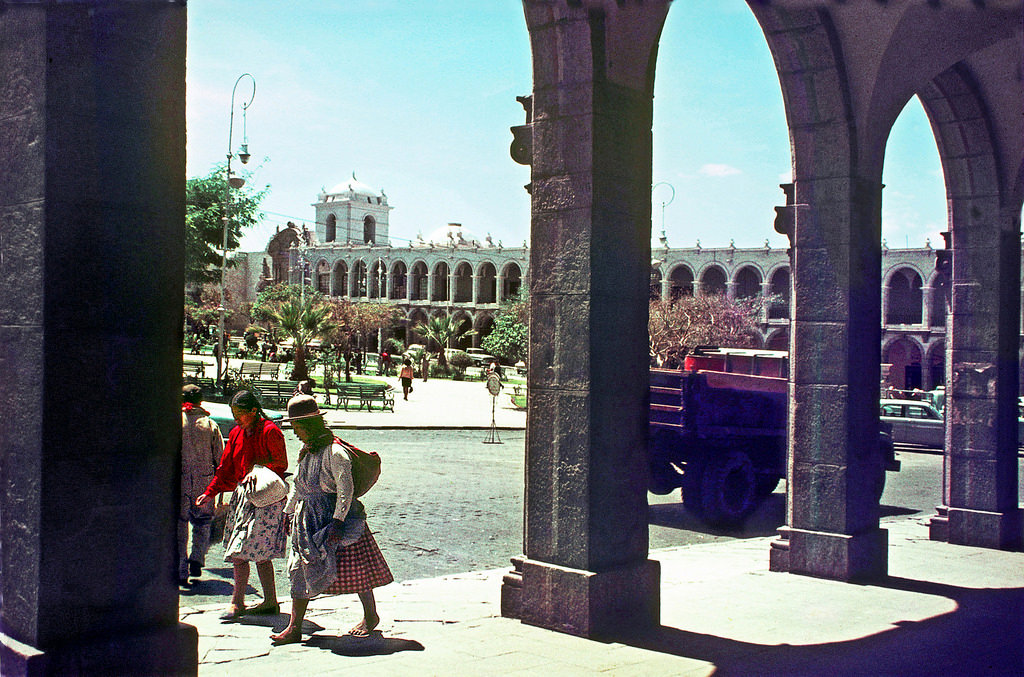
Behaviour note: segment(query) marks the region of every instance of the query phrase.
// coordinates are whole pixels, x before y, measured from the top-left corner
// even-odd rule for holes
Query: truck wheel
[[[752,512],[756,505],[756,478],[752,462],[747,454],[741,451],[729,451],[720,456],[710,459],[704,473],[702,484],[702,501],[705,520],[713,524],[728,526],[738,525]]]
[[[699,516],[703,514],[703,509],[701,479],[703,475],[704,465],[701,461],[695,460],[691,460],[686,462],[683,472],[682,481],[681,497],[684,505],[688,510]]]

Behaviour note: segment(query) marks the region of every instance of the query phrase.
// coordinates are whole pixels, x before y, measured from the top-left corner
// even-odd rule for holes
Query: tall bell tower
[[[392,208],[388,204],[388,199],[383,190],[378,191],[357,180],[354,171],[351,179],[337,185],[331,189],[322,191],[313,205],[316,211],[315,236],[317,242],[321,244],[337,243],[341,244],[390,246],[389,233],[389,213]]]

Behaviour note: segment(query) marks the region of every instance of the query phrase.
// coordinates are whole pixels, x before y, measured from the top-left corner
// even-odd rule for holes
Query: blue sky
[[[245,121],[254,184],[272,187],[263,205],[268,219],[242,239],[244,251],[262,250],[276,227],[290,220],[312,224],[317,193],[356,174],[359,180],[388,194],[391,206],[391,237],[396,246],[453,221],[511,247],[529,239],[529,169],[510,160],[511,126],[523,123],[524,114],[515,97],[532,91],[530,45],[519,0],[345,0],[341,2],[203,0],[189,4],[187,94],[188,176],[203,175],[227,156],[231,87],[243,71],[254,75],[258,89]],[[742,0],[674,0],[660,45],[655,96],[652,232],[655,238],[664,227],[671,246],[755,246],[786,247],[786,240],[772,231],[773,207],[784,199],[778,185],[790,176],[790,152],[780,91],[768,48],[752,14]],[[884,178],[883,233],[890,247],[941,243],[938,232],[945,228],[945,200],[937,154],[924,113],[914,99],[900,117],[889,140]],[[244,80],[235,96],[234,150],[243,140],[240,105],[251,89]]]

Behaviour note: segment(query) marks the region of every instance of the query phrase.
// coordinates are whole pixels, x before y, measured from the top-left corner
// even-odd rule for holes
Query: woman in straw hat
[[[231,402],[231,410],[237,424],[231,431],[215,476],[203,494],[196,499],[196,506],[202,506],[219,493],[233,491],[224,535],[225,560],[233,563],[234,582],[231,605],[222,618],[233,619],[246,614],[277,614],[279,610],[272,559],[284,556],[286,541],[283,513],[286,497],[261,508],[248,499],[248,487],[242,482],[257,463],[267,467],[283,479],[288,463],[284,438],[280,429],[266,417],[257,398],[250,391],[236,392]],[[261,603],[248,609],[243,605],[250,572],[250,562],[255,562],[264,595]]]
[[[288,416],[298,437],[304,444],[300,452],[292,490],[285,512],[290,531],[289,571],[292,602],[290,621],[285,630],[270,636],[275,645],[301,642],[302,624],[309,599],[321,594],[357,593],[362,605],[363,618],[348,634],[357,637],[368,637],[379,623],[373,589],[393,582],[393,577],[367,525],[364,507],[354,496],[350,456],[327,427],[315,400],[307,395],[297,395],[288,402]]]

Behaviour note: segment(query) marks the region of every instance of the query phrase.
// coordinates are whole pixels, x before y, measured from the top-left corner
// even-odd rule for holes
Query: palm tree
[[[331,307],[318,298],[312,297],[304,299],[294,298],[281,302],[279,306],[269,313],[280,329],[293,339],[295,352],[294,365],[291,376],[292,380],[300,381],[308,378],[308,369],[306,365],[306,345],[308,341],[325,336],[335,328],[330,319]]]
[[[430,317],[426,323],[418,324],[414,330],[426,340],[435,342],[439,345],[438,354],[438,364],[447,371],[447,360],[444,349],[452,338],[457,335],[459,327],[458,322],[450,316]]]

